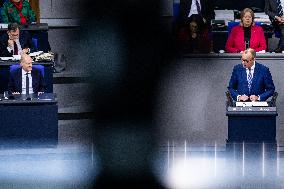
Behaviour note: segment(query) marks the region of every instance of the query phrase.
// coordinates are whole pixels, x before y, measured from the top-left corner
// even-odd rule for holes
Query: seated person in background
[[[261,52],[259,51],[265,52],[265,51],[267,47],[265,38],[264,33],[262,27],[258,26],[255,25],[254,20],[254,13],[251,9],[247,8],[245,8],[241,13],[241,21],[239,26],[237,26],[233,27],[225,46],[226,51],[230,53],[238,53],[243,51],[246,49],[251,48],[255,50],[257,52]]]
[[[45,88],[44,86],[44,82],[43,77],[40,71],[41,70],[33,69],[32,66],[32,62],[33,62],[32,58],[28,55],[24,53],[21,56],[21,58],[20,63],[21,67],[11,72],[10,75],[8,86],[8,90],[13,94],[32,94],[34,93],[39,95],[39,94],[43,93]]]
[[[26,0],[9,0],[3,5],[2,16],[2,22],[5,23],[17,23],[22,25],[24,24],[28,24],[34,22],[36,22],[36,17],[34,12],[31,7],[29,2]],[[45,31],[29,31],[30,34],[33,38],[38,39],[36,49],[42,51],[47,52],[51,50],[50,45],[48,39],[48,33]]]
[[[232,98],[236,101],[264,101],[274,94],[275,88],[270,71],[267,67],[261,64],[256,62],[255,59],[256,54],[254,50],[249,48],[242,53],[242,64],[239,64],[234,67],[228,88],[231,94]]]
[[[3,4],[2,17],[2,22],[4,23],[8,23],[15,22],[19,24],[25,24],[33,22],[36,22],[36,18],[35,14],[27,0],[9,0]]]
[[[264,10],[267,15],[269,16],[270,20],[276,31],[278,31],[280,35],[280,39],[278,45],[278,47],[273,51],[280,54],[284,49],[284,17],[283,13],[284,9],[283,3],[284,3],[282,0],[277,1],[275,0],[265,0],[265,6]]]
[[[201,16],[196,14],[192,14],[188,19],[186,23],[186,26],[181,29],[177,36],[178,48],[180,49],[185,53],[208,53],[212,50],[211,46],[211,42],[209,38],[208,30],[205,25]]]
[[[4,56],[20,55],[23,51],[23,53],[27,53],[35,51],[34,44],[33,46],[32,40],[30,34],[26,31],[20,31],[20,28],[18,24],[16,23],[10,23],[8,26],[8,31],[1,36],[0,37],[0,56]]]
[[[201,16],[202,18],[202,19],[207,26],[210,26],[212,18],[213,20],[215,16],[214,7],[214,1],[212,0],[180,0],[180,16],[183,21],[183,23],[186,19],[186,17],[190,17],[193,14],[197,14]]]

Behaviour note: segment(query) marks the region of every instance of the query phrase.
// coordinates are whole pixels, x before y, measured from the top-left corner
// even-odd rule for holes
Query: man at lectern
[[[256,62],[255,59],[256,54],[254,49],[249,48],[242,53],[242,64],[239,64],[234,67],[228,88],[231,94],[232,98],[236,101],[264,101],[274,94],[275,88],[269,68],[261,64]]]

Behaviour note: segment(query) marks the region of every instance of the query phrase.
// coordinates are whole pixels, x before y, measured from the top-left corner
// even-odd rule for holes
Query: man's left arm
[[[266,68],[265,71],[264,80],[264,84],[265,92],[259,95],[260,101],[264,101],[268,99],[268,98],[274,94],[275,88],[272,78],[272,76],[268,68]]]

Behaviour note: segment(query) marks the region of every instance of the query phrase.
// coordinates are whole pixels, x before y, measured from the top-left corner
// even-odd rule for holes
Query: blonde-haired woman
[[[264,33],[262,27],[255,25],[254,20],[254,12],[249,8],[245,8],[241,13],[241,21],[239,26],[237,26],[233,27],[231,32],[226,43],[226,47],[225,48],[227,52],[232,53],[238,53],[243,51],[246,49],[251,48],[255,50],[257,52],[265,52],[267,47],[265,38]]]

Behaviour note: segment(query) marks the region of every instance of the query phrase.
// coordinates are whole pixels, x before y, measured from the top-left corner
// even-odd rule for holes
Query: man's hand
[[[8,42],[8,46],[9,48],[13,48],[14,42],[13,40],[9,39]]]
[[[20,92],[12,92],[13,96],[14,95],[20,94]]]
[[[258,100],[258,96],[254,95],[251,95],[250,98],[251,101],[257,101]]]
[[[45,92],[38,92],[38,96],[39,96]]]
[[[249,97],[245,95],[241,95],[238,100],[241,101],[246,101],[250,98]]]
[[[22,51],[22,53],[27,54],[29,53],[29,48],[24,48]]]
[[[279,24],[284,24],[284,16],[280,16],[282,17],[277,17],[277,22],[278,20]]]

